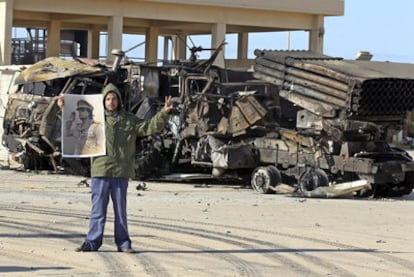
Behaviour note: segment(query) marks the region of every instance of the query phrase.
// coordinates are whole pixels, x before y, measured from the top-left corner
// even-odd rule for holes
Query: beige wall
[[[204,5],[210,6],[234,8],[254,9],[263,10],[276,10],[284,12],[294,12],[315,14],[328,15],[341,15],[343,11],[344,0],[315,0],[317,1],[309,0],[257,0],[253,1],[243,0],[188,0],[150,0],[148,2],[176,3],[179,4]]]

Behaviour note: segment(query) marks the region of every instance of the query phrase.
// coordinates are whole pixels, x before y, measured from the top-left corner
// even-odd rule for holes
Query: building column
[[[158,60],[158,42],[159,28],[157,27],[150,27],[146,29],[145,40],[145,59],[146,63],[152,63],[156,64]]]
[[[107,60],[112,62],[115,58],[111,53],[113,49],[118,49],[122,50],[122,45],[123,23],[123,18],[124,17],[116,15],[118,16],[114,16],[110,17],[108,24],[108,35],[107,56]]]
[[[48,22],[47,35],[46,57],[53,57],[51,56],[58,57],[60,54],[61,28],[61,21],[57,20],[52,20]]]
[[[172,44],[172,40],[171,36],[164,36],[164,40],[163,45],[164,43],[163,47],[164,45],[163,59],[164,61],[168,61],[169,59],[169,47],[171,42]]]
[[[13,11],[13,0],[0,0],[0,65],[7,65],[11,64],[12,42],[12,33]]]
[[[309,50],[312,51],[319,53],[323,53],[323,48],[324,32],[324,17],[322,16],[314,16],[313,23],[313,27],[310,31],[309,40]]]
[[[226,24],[222,23],[217,23],[212,25],[212,48],[218,48],[223,41],[225,41],[226,29]],[[214,63],[213,64],[220,67],[224,68],[225,67],[224,54],[225,50],[225,46],[224,46],[218,55]]]
[[[248,57],[248,33],[246,32],[240,32],[242,33],[238,33],[238,42],[237,55],[237,59],[240,60],[246,60]]]
[[[99,59],[100,45],[100,31],[96,29],[93,29],[88,31],[88,57],[94,59]]]
[[[176,60],[186,60],[186,54],[187,46],[186,42],[187,40],[187,36],[184,34],[178,34],[174,36],[173,37],[173,59]]]

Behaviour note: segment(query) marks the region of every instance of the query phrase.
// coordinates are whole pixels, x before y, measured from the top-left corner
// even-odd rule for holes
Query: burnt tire
[[[139,153],[140,154],[136,156],[135,165],[135,171],[136,179],[139,180],[144,180],[152,176],[157,176],[160,170],[160,166],[163,162],[160,152],[156,149],[155,148],[151,148],[147,150]]]
[[[320,169],[311,168],[306,170],[304,174],[300,177],[299,183],[301,191],[312,191],[318,187],[327,186],[329,185],[329,179],[326,173],[326,172],[321,169]]]
[[[398,184],[392,185],[374,185],[374,191],[373,196],[374,198],[389,197],[401,197],[405,195],[409,194],[413,191],[414,185],[411,183],[403,182]]]
[[[273,188],[280,183],[282,179],[280,171],[275,167],[273,166],[269,166],[265,167],[257,167],[253,172],[251,176],[251,185],[253,189],[257,192],[264,194],[268,194],[274,192]]]

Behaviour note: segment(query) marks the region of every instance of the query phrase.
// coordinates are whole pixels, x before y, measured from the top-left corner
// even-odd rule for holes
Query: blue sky
[[[325,17],[325,26],[324,54],[349,59],[354,59],[359,51],[369,51],[373,56],[372,60],[379,61],[385,61],[414,63],[414,0],[395,0],[391,1],[379,0],[345,0],[345,16]],[[254,49],[289,49],[308,49],[308,32],[302,31],[290,32],[290,36],[286,33],[255,33],[249,35],[249,47],[248,52],[249,58],[254,58]],[[226,58],[236,58],[237,35],[226,35]],[[195,45],[209,48],[211,39],[209,36],[192,36],[191,38]],[[144,40],[144,37],[125,37],[123,42],[125,50]],[[129,57],[143,57],[144,47],[142,46],[129,53]],[[198,58],[208,58],[208,51],[200,54]]]
[[[341,17],[327,17],[325,20],[325,35],[324,52],[329,55],[338,56],[348,59],[354,59],[359,50],[370,51],[373,56],[373,60],[382,61],[403,62],[414,63],[414,0],[394,0],[390,1],[380,0],[345,0],[345,15]]]

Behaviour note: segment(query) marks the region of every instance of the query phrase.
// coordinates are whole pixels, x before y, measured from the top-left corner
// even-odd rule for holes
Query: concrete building
[[[100,32],[107,32],[108,36],[106,49],[108,53],[114,48],[122,49],[122,34],[140,34],[145,35],[145,62],[157,62],[158,52],[158,36],[165,36],[172,39],[174,59],[186,59],[186,36],[200,34],[211,34],[211,48],[215,48],[225,40],[226,34],[237,34],[237,58],[231,61],[224,61],[224,56],[219,57],[218,65],[226,66],[242,67],[247,64],[248,35],[252,32],[277,32],[301,30],[309,32],[309,50],[323,52],[324,20],[325,16],[339,16],[344,14],[344,0],[258,0],[254,1],[240,0],[133,0],[75,0],[67,1],[45,0],[0,0],[0,64],[12,64],[12,27],[38,28],[46,30],[44,47],[45,57],[58,56],[63,51],[61,42],[67,31],[80,30],[85,37],[83,41],[81,55],[91,58],[98,58],[100,46]],[[271,40],[267,48],[272,49]]]

